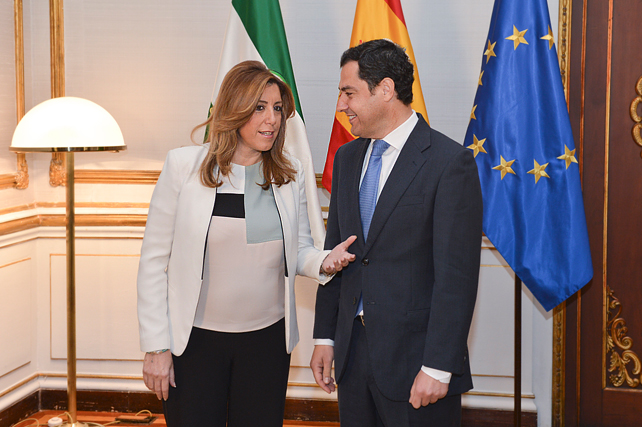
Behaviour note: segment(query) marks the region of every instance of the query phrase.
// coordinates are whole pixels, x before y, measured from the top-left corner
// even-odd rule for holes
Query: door
[[[570,115],[581,167],[584,197],[594,271],[594,279],[566,304],[565,368],[563,422],[564,426],[642,426],[642,386],[641,382],[642,333],[642,140],[640,136],[642,108],[642,0],[569,0],[570,20],[569,66],[567,79]]]

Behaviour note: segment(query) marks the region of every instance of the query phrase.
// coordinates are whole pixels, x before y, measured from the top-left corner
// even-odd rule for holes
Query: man
[[[402,48],[387,40],[374,40],[349,49],[342,55],[340,89],[337,110],[348,115],[352,133],[360,137],[338,149],[334,161],[331,198],[325,246],[330,249],[354,234],[358,239],[350,247],[357,258],[317,292],[314,329],[315,347],[311,363],[316,382],[328,393],[336,390],[330,369],[334,359],[342,427],[458,426],[461,419],[461,394],[472,388],[467,342],[477,291],[482,230],[482,197],[476,164],[472,152],[431,128],[410,106],[412,99],[413,66]]]

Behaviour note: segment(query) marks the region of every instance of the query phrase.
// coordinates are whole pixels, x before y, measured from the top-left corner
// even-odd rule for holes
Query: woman
[[[283,151],[286,121],[294,113],[294,101],[290,88],[259,62],[246,61],[232,68],[224,79],[210,118],[194,130],[206,125],[209,129],[208,144],[181,148],[170,151],[151,199],[138,273],[138,312],[142,352],[146,352],[143,369],[144,383],[163,401],[168,426],[282,426],[290,355],[298,340],[293,279],[298,273],[324,282],[355,258],[346,250],[356,237],[352,237],[330,251],[320,251],[314,248],[309,225],[303,172],[300,163]]]

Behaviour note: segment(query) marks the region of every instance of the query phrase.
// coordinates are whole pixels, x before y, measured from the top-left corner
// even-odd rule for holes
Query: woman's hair
[[[294,180],[297,172],[284,154],[284,147],[287,119],[294,115],[295,101],[289,86],[275,75],[263,64],[257,61],[244,61],[233,67],[224,78],[209,118],[192,130],[192,137],[199,128],[206,126],[206,142],[210,143],[209,150],[199,170],[200,180],[204,186],[214,188],[221,186],[220,174],[227,177],[231,170],[231,161],[237,147],[240,129],[252,118],[263,92],[267,86],[274,84],[278,86],[282,100],[282,108],[280,128],[272,148],[268,151],[262,152],[262,169],[265,182],[260,186],[265,190],[272,184],[280,186]],[[218,174],[214,176],[214,169],[218,165]]]

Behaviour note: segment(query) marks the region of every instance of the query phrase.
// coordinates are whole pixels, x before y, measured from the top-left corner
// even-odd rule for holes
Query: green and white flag
[[[285,147],[290,154],[299,159],[304,169],[306,193],[311,231],[316,247],[322,248],[325,236],[325,229],[321,213],[313,164],[292,67],[280,6],[278,0],[233,0],[215,85],[212,100],[213,104],[225,75],[234,65],[246,60],[254,60],[262,62],[274,73],[289,85],[293,93],[296,105],[295,116],[288,120]]]

